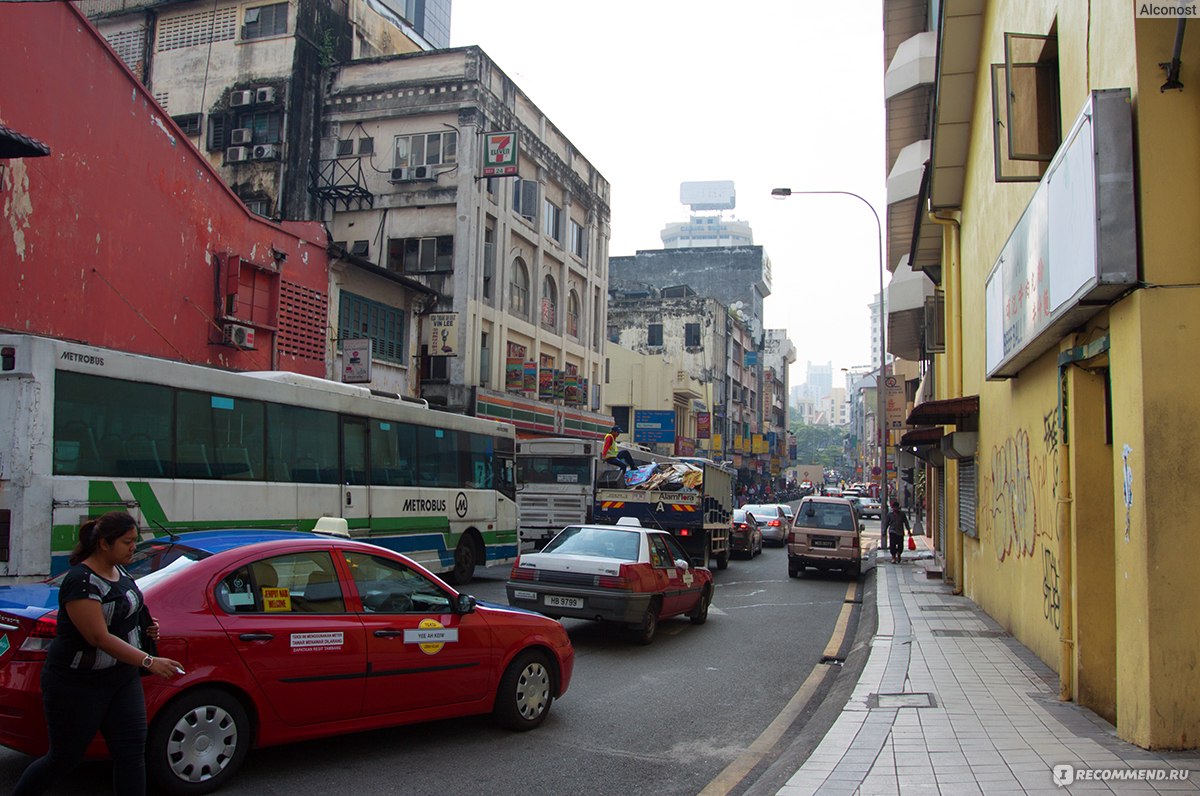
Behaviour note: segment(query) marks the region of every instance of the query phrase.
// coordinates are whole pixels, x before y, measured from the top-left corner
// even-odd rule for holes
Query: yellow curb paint
[[[745,751],[734,760],[701,791],[698,796],[726,796],[743,780],[777,743],[787,729],[805,709],[815,693],[833,667],[819,663],[784,708]],[[849,618],[855,606],[853,600],[857,593],[858,582],[849,583],[844,604],[825,652],[826,657],[836,657],[837,651],[841,649],[848,627]]]

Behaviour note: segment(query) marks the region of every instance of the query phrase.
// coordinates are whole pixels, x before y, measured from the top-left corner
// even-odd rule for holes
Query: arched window
[[[543,280],[541,302],[541,310],[540,319],[542,326],[551,329],[557,329],[557,289],[556,284],[552,276],[546,275]]]
[[[513,261],[510,280],[509,310],[511,314],[527,319],[529,307],[529,276],[527,267],[523,259],[519,257]]]
[[[569,293],[567,311],[567,332],[569,335],[577,338],[579,335],[580,300],[576,291],[573,288]]]

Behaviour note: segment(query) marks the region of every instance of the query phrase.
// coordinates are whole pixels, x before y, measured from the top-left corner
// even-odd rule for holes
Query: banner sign
[[[711,434],[711,414],[708,412],[699,412],[696,416],[697,439],[709,439]]]
[[[343,366],[343,383],[369,383],[371,379],[371,352],[372,348],[370,339],[342,340],[344,368]]]
[[[485,151],[482,177],[505,176],[515,176],[519,173],[517,167],[518,153],[518,131],[502,131],[485,134]]]
[[[902,429],[906,427],[906,398],[904,384],[899,376],[889,375],[884,378],[885,398],[886,406],[885,413],[887,429]]]
[[[429,351],[430,356],[457,356],[457,325],[458,313],[449,312],[447,313],[430,313],[430,319],[431,337]]]
[[[523,360],[519,357],[510,357],[506,359],[506,368],[505,389],[511,391],[520,391],[524,390]]]
[[[641,443],[674,443],[675,437],[675,410],[635,410],[634,433],[634,441]]]
[[[550,401],[554,399],[554,370],[549,368],[542,368],[539,373],[538,380],[538,394],[539,400],[546,401]]]
[[[577,373],[568,373],[565,377],[565,385],[564,400],[568,406],[577,406],[581,405],[580,387],[579,383],[580,379]]]
[[[538,391],[538,367],[536,361],[526,361],[524,364],[523,387],[523,391],[532,393]]]

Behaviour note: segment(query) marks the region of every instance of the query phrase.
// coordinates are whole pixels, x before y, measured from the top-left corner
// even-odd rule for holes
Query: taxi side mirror
[[[688,561],[681,559],[676,559],[674,563],[677,568],[683,569],[687,569],[690,567],[690,563]]]
[[[474,612],[477,602],[474,596],[466,594],[459,594],[455,606],[455,613],[462,614],[468,614]]]
[[[865,524],[861,522],[860,522],[857,528],[861,531],[865,530]]]

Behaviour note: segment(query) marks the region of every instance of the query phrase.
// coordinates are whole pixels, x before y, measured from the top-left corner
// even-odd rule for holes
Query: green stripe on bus
[[[167,518],[151,486],[144,482],[127,481],[127,485],[134,499],[139,503],[141,511],[146,520],[153,526],[167,523]]]
[[[370,535],[389,535],[398,532],[408,533],[421,531],[437,533],[444,533],[449,531],[449,520],[444,516],[385,517],[379,517],[368,519],[351,520],[349,524],[351,528],[369,529]]]

